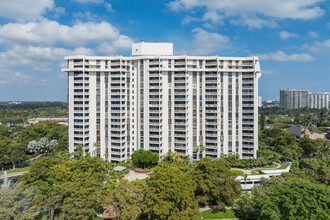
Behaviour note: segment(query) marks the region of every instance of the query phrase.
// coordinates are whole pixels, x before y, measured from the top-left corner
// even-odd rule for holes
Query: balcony
[[[158,126],[163,123],[162,122],[162,121],[157,122],[149,121],[149,125],[153,125]]]
[[[162,130],[161,126],[157,127],[149,127],[149,130],[152,131],[162,131]]]
[[[149,112],[152,113],[163,113],[159,110],[151,110],[150,108]]]
[[[177,149],[182,150],[186,150],[187,147],[183,146],[174,146],[174,149],[177,150]]]
[[[247,124],[254,125],[254,121],[242,121],[242,124]]]
[[[149,140],[149,144],[158,144],[162,142],[161,138],[160,140]]]
[[[158,151],[162,148],[158,147],[155,147],[149,146],[149,150],[153,150]]]
[[[242,127],[242,130],[253,131],[255,129],[252,127]]]
[[[205,142],[208,143],[216,143],[221,142],[216,139],[207,139],[206,137]]]
[[[206,113],[220,113],[216,110],[205,110]]]
[[[189,122],[176,122],[175,120],[174,125],[185,125]]]
[[[160,134],[149,134],[149,137],[153,137],[158,138],[162,135]]]

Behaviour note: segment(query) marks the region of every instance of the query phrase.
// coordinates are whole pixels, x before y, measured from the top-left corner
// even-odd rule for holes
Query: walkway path
[[[127,174],[122,178],[128,180],[129,182],[134,181],[138,179],[145,179],[149,177],[146,173],[138,173],[133,170],[130,170],[128,174]]]
[[[280,164],[276,162],[272,162],[276,164],[276,167],[274,168],[261,168],[247,169],[235,168],[231,168],[231,170],[238,170],[244,172],[244,174],[249,175],[251,175],[252,171],[257,170],[268,170],[277,169],[281,167],[281,164]]]
[[[25,173],[30,172],[28,171],[22,171],[24,172],[20,172],[9,174],[7,174],[8,179],[9,178],[17,176],[20,176],[24,174]],[[2,175],[1,177],[0,175],[0,179],[3,179],[4,177],[4,175]]]

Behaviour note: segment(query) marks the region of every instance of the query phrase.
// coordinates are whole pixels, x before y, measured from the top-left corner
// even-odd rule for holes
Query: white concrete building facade
[[[256,158],[258,146],[258,80],[261,75],[258,57],[230,57],[208,56],[173,56],[173,45],[169,43],[147,43],[141,42],[132,45],[132,57],[112,56],[89,56],[79,55],[66,57],[67,66],[63,71],[68,73],[69,130],[69,151],[73,152],[78,144],[83,145],[84,151],[103,158],[108,161],[123,161],[129,159],[131,154],[138,149],[150,150],[158,153],[161,157],[168,152],[176,152],[189,156],[193,159],[199,159],[206,156],[217,158],[224,154],[240,154],[242,158]],[[197,146],[202,145],[206,148],[198,151]]]
[[[329,93],[324,93],[317,92],[313,93],[309,93],[308,95],[309,101],[309,108],[314,109],[329,109],[329,105],[328,103],[329,97]]]

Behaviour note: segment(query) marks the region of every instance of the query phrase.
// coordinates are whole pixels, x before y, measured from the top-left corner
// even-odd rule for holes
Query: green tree
[[[318,151],[319,147],[316,142],[316,141],[310,139],[309,136],[306,136],[299,138],[299,144],[298,144],[300,148],[302,148],[304,152],[304,156],[307,157],[311,157]]]
[[[327,185],[330,184],[330,169],[329,165],[325,162],[319,159],[315,158],[305,158],[300,161],[299,166],[302,170],[297,170],[293,173],[306,178],[307,179],[314,179],[321,183],[323,183]]]
[[[330,188],[325,185],[313,183],[308,180],[304,180],[291,175],[289,175],[284,178],[280,176],[271,180],[263,187],[253,189],[251,199],[245,197],[239,204],[242,217],[253,217],[257,219],[272,219],[276,220],[289,219],[330,219],[330,213],[329,207],[330,199],[329,197],[330,193]]]
[[[64,125],[62,125],[58,124],[58,125],[54,127],[48,132],[46,137],[51,140],[59,140],[65,136],[68,136],[68,126]]]
[[[53,158],[45,157],[38,158],[35,162],[31,163],[30,171],[22,178],[22,182],[31,186],[36,186],[39,190],[37,197],[37,204],[42,208],[42,212],[50,214],[50,219],[54,219],[54,215],[56,211],[59,211],[61,216],[70,219],[88,219],[94,216],[95,212],[101,210],[102,206],[102,201],[103,183],[106,177],[107,170],[104,162],[100,158],[88,156],[84,157],[72,157],[68,154],[62,154]]]
[[[265,113],[263,112],[261,112],[260,119],[260,124],[261,130],[264,130],[265,126],[265,121],[266,121],[265,117]]]
[[[299,147],[297,143],[295,135],[290,133],[286,131],[282,131],[277,138],[276,137],[272,143],[273,148],[276,152],[281,154],[286,157],[292,159],[299,159],[303,152],[302,148]]]
[[[90,172],[84,173],[78,171],[74,171],[70,179],[63,182],[56,181],[57,185],[55,185],[54,189],[56,197],[59,201],[63,200],[63,204],[60,210],[61,212],[61,216],[66,219],[74,219],[85,220],[91,219],[98,210],[99,213],[102,209],[101,199],[103,186],[102,182],[91,173]]]
[[[48,138],[44,137],[38,141],[34,140],[29,142],[28,146],[27,146],[30,152],[35,154],[36,153],[40,153],[46,155],[51,151],[53,150],[51,149],[57,145],[58,145],[57,140],[54,140],[48,141]]]
[[[117,184],[115,185],[114,189],[110,191],[109,195],[106,196],[106,200],[105,205],[107,209],[113,210],[120,215],[120,219],[137,219],[143,211],[144,207],[144,193],[146,189],[145,182],[141,180],[138,180],[133,182],[129,182],[126,180],[122,180]]]
[[[64,136],[58,140],[58,144],[56,145],[51,149],[52,153],[52,154],[56,154],[60,152],[68,152],[68,147],[69,149],[68,142],[68,136],[66,136],[68,135]]]
[[[9,143],[7,151],[8,159],[12,164],[14,170],[15,169],[17,163],[22,161],[27,158],[26,157],[27,147],[23,145],[24,144],[18,142],[19,141],[15,140],[11,141],[10,144]]]
[[[197,186],[195,192],[197,201],[202,205],[205,205],[206,202],[211,202],[215,205],[220,207],[229,206],[233,204],[235,200],[239,197],[242,191],[241,187],[239,182],[235,180],[235,175],[233,175],[229,168],[220,160],[213,160],[210,158],[206,157],[197,162],[196,168],[191,171],[191,175],[193,179]]]
[[[148,215],[149,219],[189,219],[198,212],[198,207],[197,202],[195,199],[194,193],[196,186],[193,180],[190,175],[185,175],[177,168],[169,167],[167,168],[160,168],[155,170],[153,174],[150,175],[150,178],[147,183],[145,202],[146,208],[145,213]]]
[[[8,128],[6,125],[0,125],[0,138],[1,136],[8,137],[9,137],[9,133]]]
[[[4,169],[4,165],[9,163],[10,161],[9,162],[8,148],[11,143],[12,142],[10,138],[6,137],[0,136],[0,163],[2,171]]]
[[[144,168],[149,168],[154,166],[158,163],[159,159],[159,157],[157,153],[153,153],[149,150],[147,150],[139,149],[132,154],[131,159],[132,157],[132,162],[139,167]]]
[[[49,180],[50,175],[51,167],[55,165],[58,162],[54,158],[44,157],[39,157],[36,161],[32,162],[28,173],[24,174],[23,178],[21,180],[23,184],[30,186],[34,186],[38,188],[38,192],[36,198],[36,204],[40,206],[42,213],[49,213],[50,219],[53,220],[54,218],[54,214],[56,209],[60,208],[60,206],[55,199],[54,190],[53,192],[54,183]]]
[[[0,219],[7,220],[15,219],[20,220],[33,219],[39,212],[39,208],[33,204],[37,191],[37,187],[27,187],[20,184],[16,184],[9,187],[7,186],[0,189]]]

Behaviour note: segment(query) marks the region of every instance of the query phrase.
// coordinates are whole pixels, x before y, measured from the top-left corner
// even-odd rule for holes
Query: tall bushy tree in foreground
[[[0,162],[1,170],[5,169],[4,168],[4,165],[8,163],[9,163],[8,149],[10,142],[11,144],[11,139],[7,137],[4,137],[0,136]]]
[[[288,175],[285,179],[282,176],[274,178],[270,182],[265,184],[264,187],[254,188],[251,196],[246,196],[239,202],[240,212],[241,216],[247,219],[251,218],[256,219],[272,219],[276,220],[289,219],[330,219],[330,212],[329,208],[330,200],[330,189],[328,186],[321,184],[313,183],[308,180],[304,180],[291,175],[291,176]]]
[[[120,215],[120,218],[124,220],[127,219],[137,219],[142,212],[143,212],[144,206],[145,191],[146,191],[145,181],[141,180],[137,180],[132,182],[128,182],[127,180],[122,180],[117,184],[115,185],[114,189],[110,191],[109,195],[107,195],[105,205],[107,209],[112,210],[116,213]]]
[[[183,219],[189,219],[198,212],[198,207],[197,202],[195,199],[194,193],[196,186],[190,175],[184,175],[179,169],[171,167],[166,168],[156,169],[153,174],[150,175],[150,179],[148,180],[147,185],[145,200],[146,209],[145,211],[150,219]]]
[[[19,143],[16,139],[12,141],[11,141],[9,145],[8,146],[7,150],[8,160],[12,163],[13,169],[15,169],[17,163],[22,161],[26,159],[26,154],[27,148],[21,143]]]
[[[239,182],[235,178],[236,176],[230,172],[230,169],[220,160],[212,160],[211,158],[205,157],[197,163],[196,169],[191,170],[190,174],[197,186],[196,191],[195,189],[196,198],[201,205],[205,205],[206,202],[211,202],[219,207],[229,206],[233,204],[235,200],[240,196],[242,190]]]
[[[6,220],[17,219],[34,219],[35,216],[39,214],[39,207],[33,204],[35,200],[35,196],[37,192],[37,187],[27,187],[20,184],[16,184],[11,186],[6,186],[0,189],[0,219]]]
[[[146,151],[146,150],[141,149],[134,152],[131,157],[134,164],[142,168],[150,168],[154,166],[158,163],[159,159],[159,157],[157,153],[153,153],[149,150]]]
[[[30,171],[23,177],[22,182],[27,185],[32,186],[36,186],[38,189],[37,199],[36,203],[41,207],[44,214],[49,213],[50,219],[54,219],[54,215],[56,211],[60,212],[62,217],[68,219],[89,219],[93,217],[96,211],[100,211],[102,207],[102,199],[103,183],[105,179],[107,170],[104,163],[101,158],[87,156],[85,157],[72,157],[68,154],[64,154],[53,158],[45,157],[38,158],[35,162],[31,163]]]

